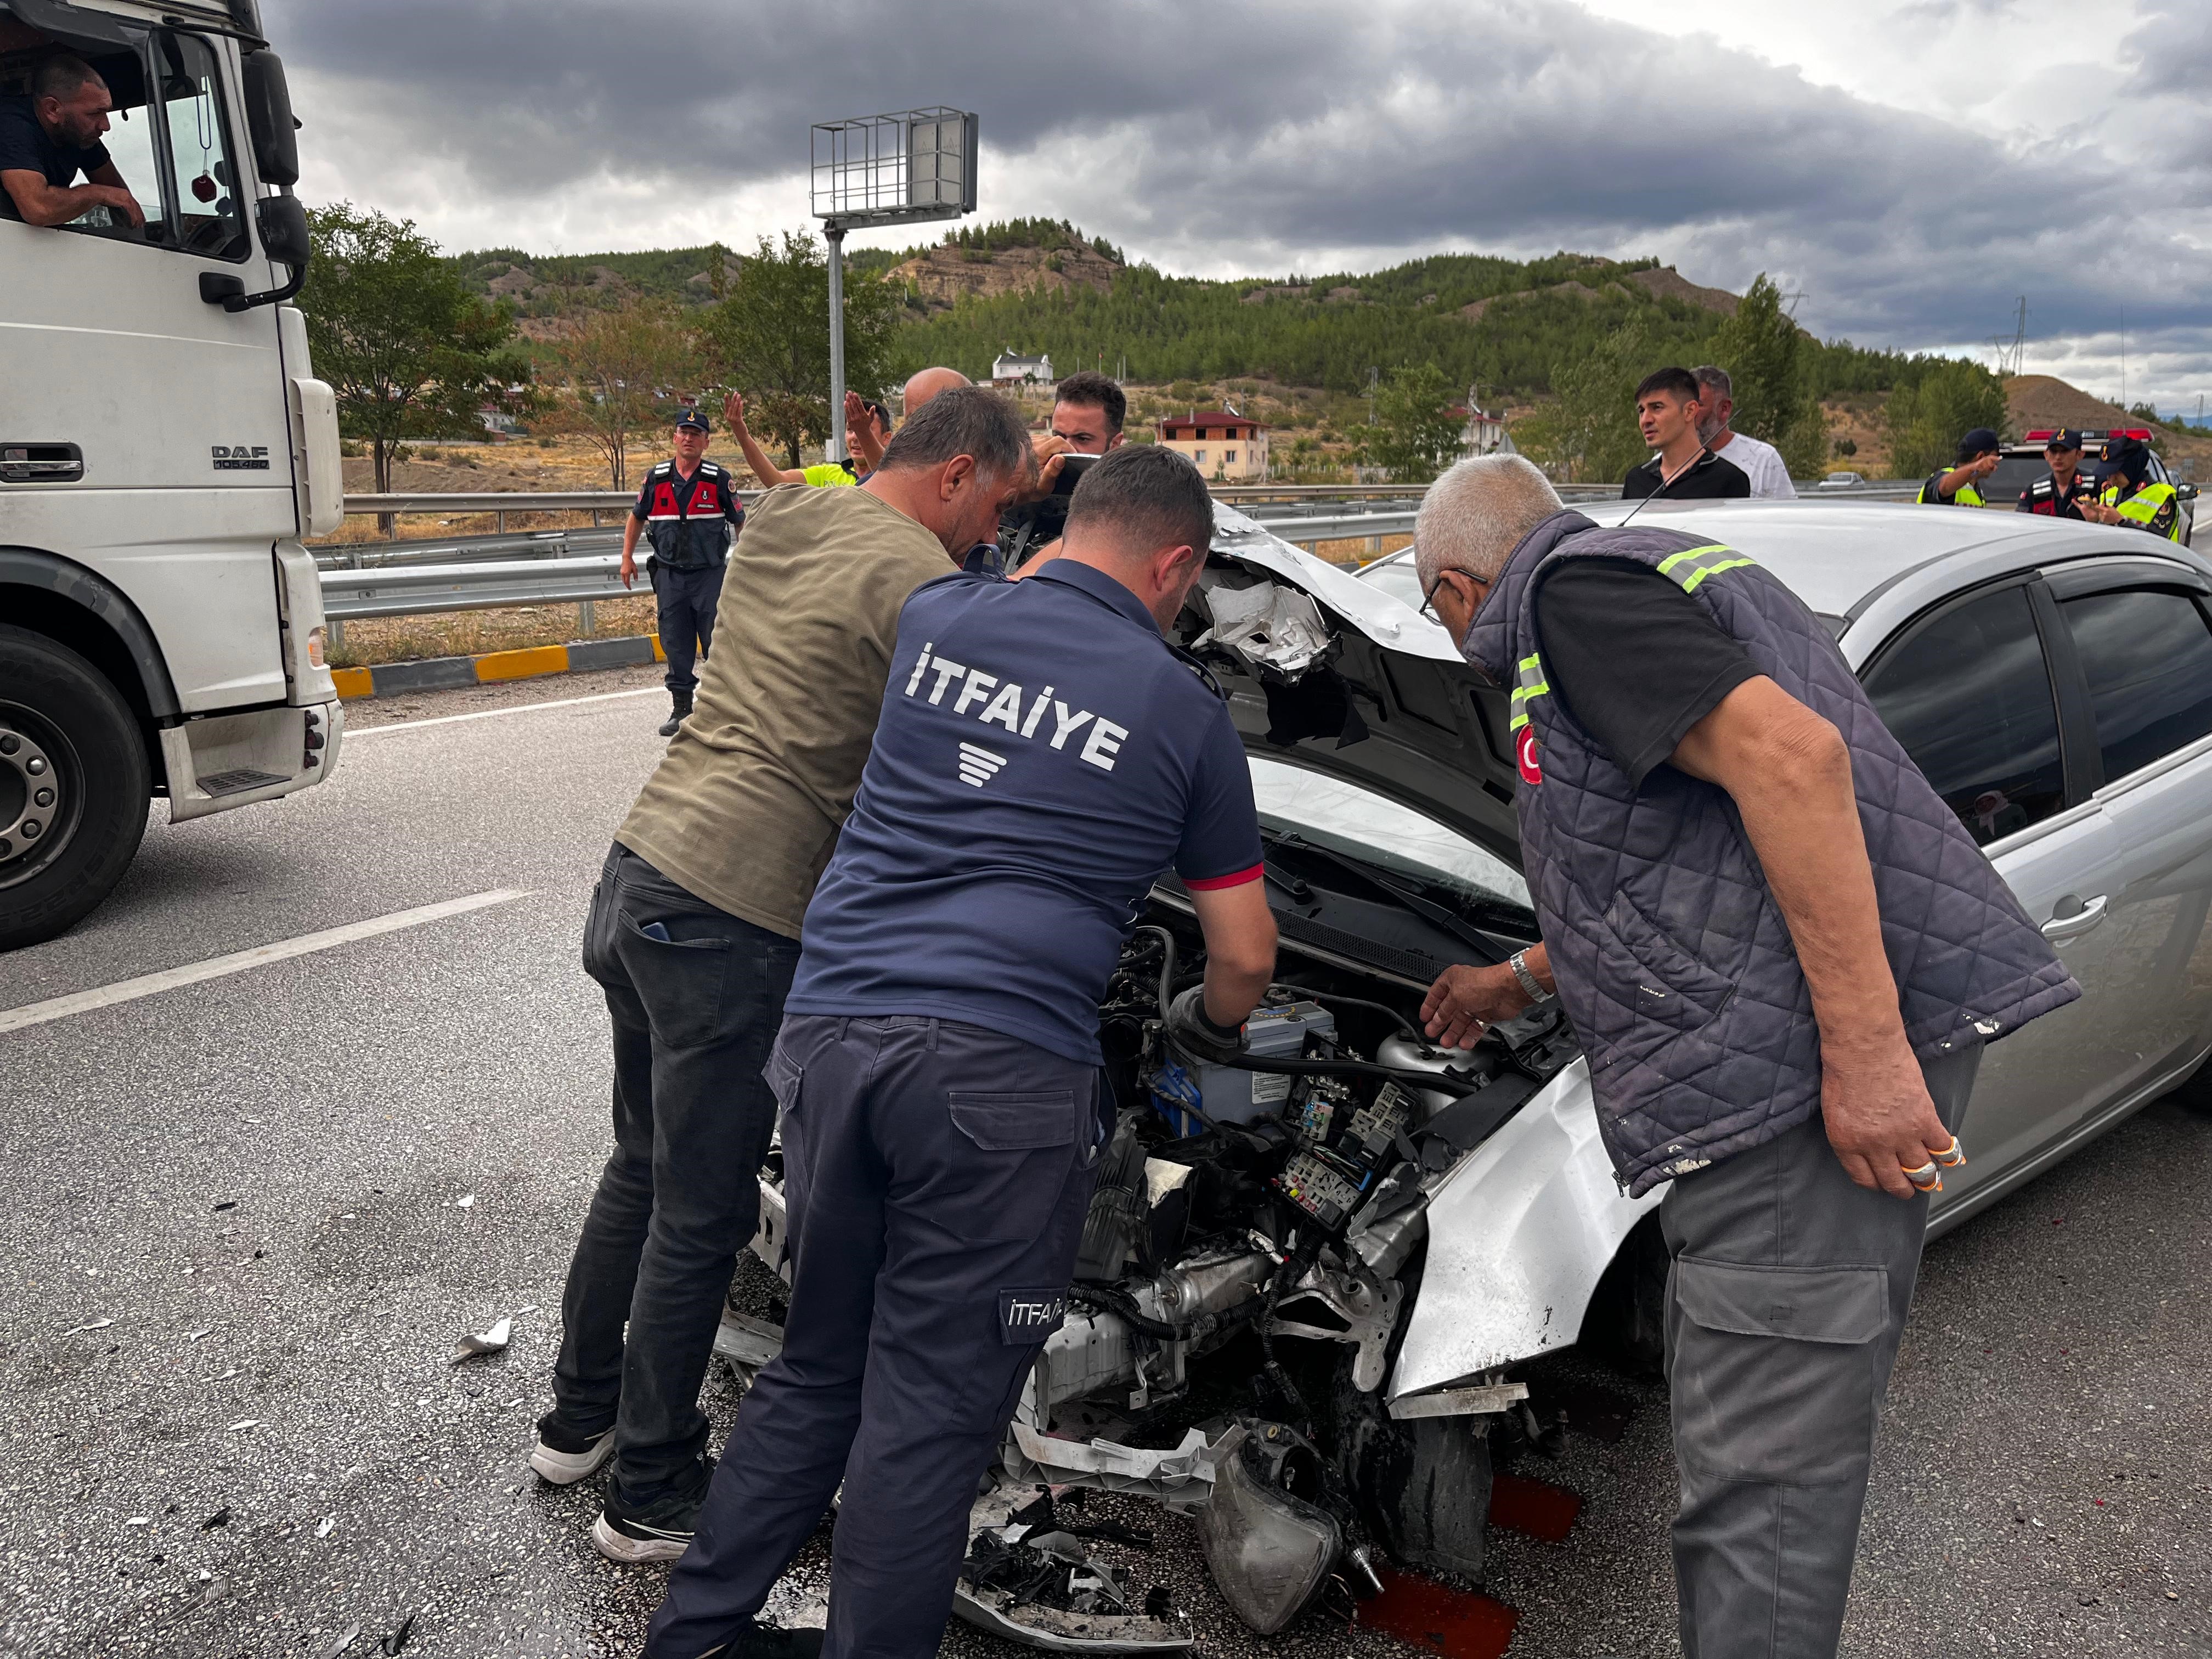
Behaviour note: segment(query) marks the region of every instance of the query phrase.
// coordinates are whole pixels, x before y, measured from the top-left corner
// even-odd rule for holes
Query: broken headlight
[[[1320,1458],[1310,1441],[1279,1423],[1245,1423],[1216,1468],[1211,1495],[1198,1517],[1198,1531],[1212,1577],[1234,1613],[1256,1632],[1271,1635],[1289,1626],[1320,1592],[1343,1546],[1342,1529],[1337,1519],[1310,1499],[1321,1491]]]

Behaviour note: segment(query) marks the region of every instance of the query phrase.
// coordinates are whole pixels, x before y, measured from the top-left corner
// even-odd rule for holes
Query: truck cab
[[[102,145],[143,216],[103,205],[57,226],[27,222],[12,198],[0,210],[0,332],[6,363],[0,406],[0,950],[33,943],[70,927],[111,891],[139,846],[153,797],[166,797],[172,823],[278,798],[328,778],[339,756],[343,718],[324,656],[325,626],[316,567],[300,538],[336,529],[343,511],[334,399],[311,368],[303,317],[286,301],[304,279],[308,251],[293,119],[281,61],[263,40],[256,1],[0,0],[0,96],[20,120],[43,64],[73,58],[95,70],[112,103]]]

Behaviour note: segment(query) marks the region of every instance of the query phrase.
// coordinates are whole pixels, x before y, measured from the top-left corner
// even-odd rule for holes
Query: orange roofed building
[[[1206,477],[1227,482],[1264,480],[1268,471],[1268,429],[1258,422],[1231,411],[1192,411],[1185,417],[1166,417],[1157,423],[1159,443],[1188,458]]]

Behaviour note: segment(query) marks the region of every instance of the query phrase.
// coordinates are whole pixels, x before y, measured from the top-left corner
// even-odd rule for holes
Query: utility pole
[[[1379,368],[1371,365],[1368,372],[1366,396],[1368,407],[1367,416],[1367,424],[1372,427],[1376,422],[1375,403],[1379,378]]]

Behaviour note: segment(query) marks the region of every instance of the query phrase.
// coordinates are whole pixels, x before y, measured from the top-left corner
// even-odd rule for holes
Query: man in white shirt
[[[1717,367],[1706,364],[1692,371],[1699,384],[1704,414],[1698,423],[1698,434],[1711,452],[1735,465],[1750,477],[1753,498],[1794,499],[1796,492],[1778,450],[1765,442],[1731,430],[1733,407],[1731,376]]]

